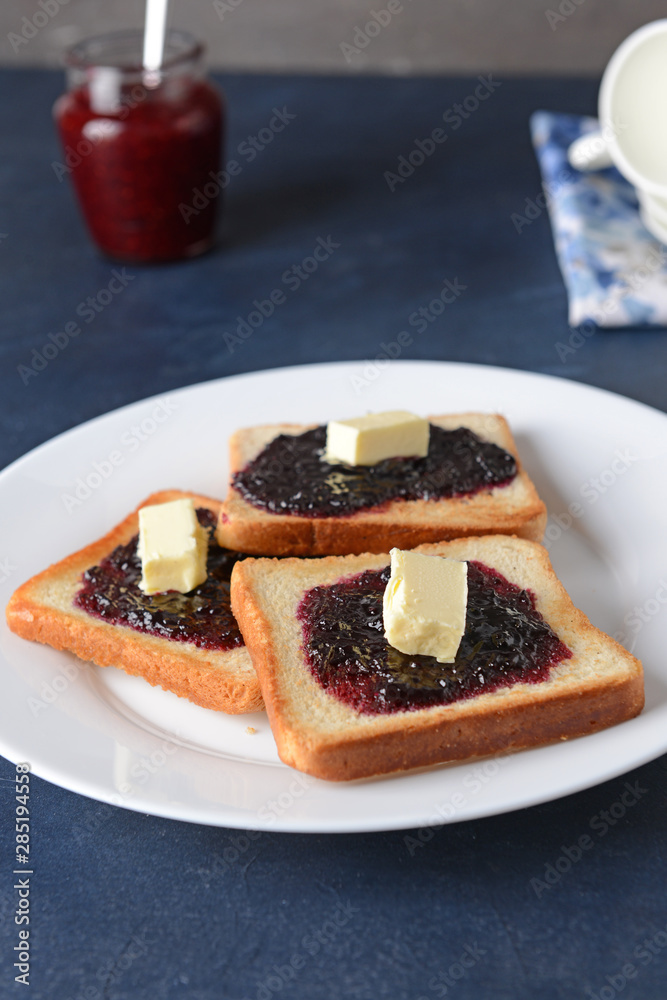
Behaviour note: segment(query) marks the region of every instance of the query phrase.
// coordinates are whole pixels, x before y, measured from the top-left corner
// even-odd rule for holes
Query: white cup
[[[583,136],[571,145],[568,154],[569,162],[578,170],[595,170],[614,165],[637,188],[642,219],[651,233],[664,242],[667,236],[665,214],[667,207],[667,18],[644,25],[629,36],[614,53],[603,74],[599,95],[598,107],[600,131]]]

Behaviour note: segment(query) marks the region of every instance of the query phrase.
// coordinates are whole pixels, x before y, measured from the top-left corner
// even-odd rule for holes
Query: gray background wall
[[[171,23],[207,40],[210,64],[217,68],[240,71],[288,71],[342,73],[366,72],[459,74],[485,72],[599,75],[615,46],[638,25],[667,15],[667,3],[656,0],[390,0],[395,13],[363,49],[341,51],[341,44],[354,45],[356,28],[363,29],[375,10],[386,23],[387,0],[172,0]],[[0,62],[7,64],[58,64],[63,48],[87,35],[142,23],[144,0],[0,0]]]

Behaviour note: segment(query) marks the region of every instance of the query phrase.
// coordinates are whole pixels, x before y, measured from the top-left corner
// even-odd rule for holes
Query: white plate
[[[616,635],[645,662],[647,705],[641,717],[596,735],[479,763],[435,768],[396,777],[333,785],[302,775],[279,762],[265,715],[230,717],[204,710],[114,669],[91,668],[70,655],[16,638],[3,624],[0,649],[1,752],[12,761],[29,760],[35,773],[54,783],[102,801],[161,816],[228,827],[305,832],[347,832],[420,827],[500,813],[559,797],[621,774],[667,751],[667,669],[664,656],[664,607],[667,600],[667,416],[622,397],[560,379],[488,367],[432,362],[392,362],[381,368],[359,362],[287,368],[209,382],[126,407],[66,433],[30,453],[0,474],[0,596],[4,604],[21,581],[104,533],[150,492],[163,488],[184,488],[222,497],[226,487],[226,438],[237,426],[276,421],[310,422],[401,406],[424,414],[468,410],[500,411],[509,417],[524,461],[550,511],[548,542],[555,568],[578,606],[603,630]]]

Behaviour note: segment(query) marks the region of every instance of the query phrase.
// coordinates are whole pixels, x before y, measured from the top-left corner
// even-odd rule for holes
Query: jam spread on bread
[[[328,586],[319,586],[305,593],[297,614],[302,626],[306,659],[315,678],[327,691],[362,714],[383,714],[447,704],[518,683],[539,683],[547,680],[552,666],[573,656],[536,609],[534,594],[509,582],[502,574],[476,561],[468,562],[468,594],[465,631],[453,663],[441,663],[431,656],[405,654],[390,646],[384,636],[383,597],[390,570],[367,571]]]
[[[259,455],[233,476],[233,486],[249,504],[271,512],[312,517],[326,517],[350,515],[357,511],[379,507],[393,500],[438,500],[477,493],[482,490],[507,485],[517,474],[515,458],[499,446],[483,440],[465,426],[449,431],[431,423],[428,455],[423,458],[408,457],[387,459],[373,466],[351,466],[327,463],[323,458],[326,442],[326,427],[321,426],[298,435],[280,435],[271,441]]]
[[[230,575],[239,554],[222,548],[215,542],[213,534],[216,518],[212,512],[200,507],[197,511],[198,520],[210,532],[206,581],[185,595],[175,591],[148,596],[139,587],[142,571],[141,560],[137,552],[138,534],[126,544],[118,546],[98,565],[90,568],[83,575],[81,588],[74,597],[74,604],[85,612],[113,624],[125,625],[138,631],[181,642],[189,642],[202,649],[226,650],[245,645],[230,606]]]

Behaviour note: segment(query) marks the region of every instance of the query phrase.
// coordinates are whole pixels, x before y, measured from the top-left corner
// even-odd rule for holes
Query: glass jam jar
[[[202,45],[185,33],[172,31],[166,36],[163,66],[154,72],[142,68],[143,34],[135,30],[90,38],[71,48],[66,58],[68,90],[54,105],[54,115],[65,153],[65,161],[93,240],[103,253],[120,261],[139,262],[179,260],[205,252],[212,246],[222,186],[218,181],[222,151],[225,112],[224,97],[204,78]]]

